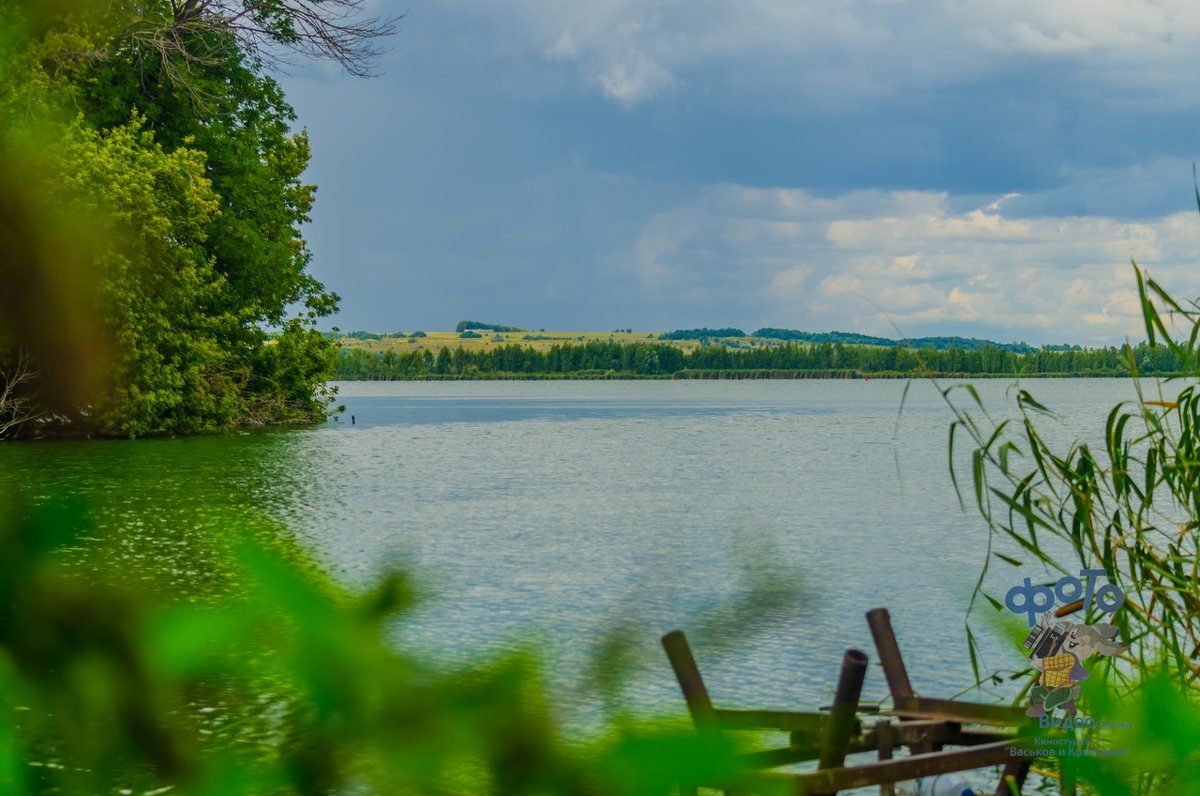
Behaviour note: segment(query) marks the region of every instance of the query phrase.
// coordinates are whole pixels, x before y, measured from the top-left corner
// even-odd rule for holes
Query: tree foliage
[[[290,63],[295,58],[333,61],[354,77],[374,76],[378,59],[385,51],[384,42],[398,31],[399,16],[369,16],[365,0],[104,0],[54,0],[43,5],[77,13],[75,19],[103,20],[103,32],[51,55],[57,63],[105,61],[115,50],[127,53],[138,66],[165,75],[174,88],[198,97],[206,88],[195,81],[197,67],[220,64],[234,51],[243,54],[257,67],[277,67]],[[8,4],[46,13],[35,4],[7,0]]]
[[[735,338],[746,337],[745,332],[740,329],[729,327],[716,329],[710,328],[680,329],[663,334],[660,339],[675,340],[696,340],[712,338]]]
[[[78,429],[128,435],[212,430],[239,424],[303,421],[321,418],[327,404],[323,386],[336,349],[314,329],[315,320],[336,311],[338,298],[309,274],[311,254],[300,231],[311,211],[316,188],[302,179],[311,154],[306,133],[291,130],[296,117],[277,82],[264,73],[252,32],[302,50],[315,13],[350,37],[356,29],[342,15],[356,10],[357,3],[266,2],[241,4],[117,2],[91,8],[89,13],[53,13],[6,1],[8,41],[0,55],[7,67],[0,78],[0,109],[11,145],[48,153],[35,180],[55,187],[41,193],[62,214],[82,219],[99,241],[89,257],[103,311],[102,346],[112,351],[109,379],[99,392],[45,413]],[[169,23],[179,46],[148,58],[144,38],[150,25]]]
[[[115,357],[113,387],[91,407],[103,431],[138,435],[163,427],[187,432],[230,422],[236,417],[229,402],[236,400],[237,386],[224,377],[228,362],[221,345],[222,333],[233,321],[220,307],[223,282],[203,246],[208,226],[219,211],[217,198],[204,174],[204,158],[199,151],[182,148],[169,152],[156,142],[139,116],[104,133],[78,122],[70,127],[60,149],[62,202],[97,221],[103,239],[115,242],[94,252]]]
[[[487,331],[516,333],[525,331],[524,329],[517,327],[467,320],[456,323],[455,331],[460,333],[466,331]]]

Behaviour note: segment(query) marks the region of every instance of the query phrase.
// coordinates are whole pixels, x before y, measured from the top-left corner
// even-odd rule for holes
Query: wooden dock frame
[[[1032,739],[1018,737],[1014,730],[1029,720],[1017,707],[921,697],[913,691],[886,608],[877,608],[866,614],[893,701],[893,708],[879,715],[890,717],[865,728],[859,717],[859,698],[868,663],[866,653],[851,649],[845,653],[833,705],[825,712],[798,712],[720,709],[713,705],[685,635],[677,629],[663,636],[662,643],[698,732],[777,730],[790,732],[788,747],[749,754],[743,759],[748,774],[736,783],[711,783],[719,791],[735,787],[738,794],[754,792],[756,782],[777,789],[781,783],[800,796],[823,796],[854,788],[880,785],[882,795],[891,796],[894,783],[935,775],[1000,765],[1004,768],[994,796],[1019,796],[1031,763]],[[799,774],[770,771],[778,767],[817,760],[818,770]],[[846,755],[874,751],[878,762],[845,766]],[[912,754],[899,758],[893,757],[894,750],[905,745]],[[697,793],[695,788],[681,788],[681,796]],[[1068,786],[1061,791],[1067,796],[1074,791]],[[1010,790],[1009,781],[1016,783],[1016,791]]]

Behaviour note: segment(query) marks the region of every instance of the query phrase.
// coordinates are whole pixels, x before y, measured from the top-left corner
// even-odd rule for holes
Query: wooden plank
[[[931,743],[968,746],[975,746],[1015,740],[1013,734],[989,730],[963,729],[960,724],[930,720],[926,721],[910,721],[890,725],[892,747],[927,745]],[[766,750],[747,754],[742,758],[746,768],[750,770],[762,770],[819,759],[820,749],[814,738],[810,738],[808,742],[794,743],[787,748]],[[879,734],[879,726],[874,726],[850,739],[847,748],[847,755],[882,750],[882,739]]]
[[[783,731],[796,731],[818,737],[829,719],[827,714],[812,712],[799,712],[781,711],[725,709],[717,708],[714,712],[717,721],[722,728],[731,730],[772,729]],[[855,734],[861,732],[861,722],[856,721]]]
[[[744,769],[752,771],[763,770],[817,760],[820,753],[820,748],[814,745],[806,747],[791,746],[786,748],[763,750],[744,754],[739,758]]]
[[[860,702],[857,707],[856,712],[867,714],[877,714],[881,710],[880,705],[876,702]],[[832,709],[832,705],[824,705],[819,707],[819,711],[827,712]]]
[[[990,737],[976,737],[968,731],[958,730],[959,725],[949,724],[939,721],[914,721],[892,725],[893,746],[911,746],[936,742],[951,744],[976,745],[1012,739],[1012,734],[989,733]],[[870,728],[863,733],[850,739],[847,748],[847,754],[852,754],[878,751],[880,743],[876,728]],[[819,747],[814,743],[794,743],[790,748],[795,751],[797,760],[816,759],[819,755]]]
[[[960,728],[958,740],[950,740],[946,742],[953,745],[975,745],[1015,739],[1014,733],[994,730],[988,730],[969,728]]]
[[[969,702],[919,697],[913,697],[905,700],[897,700],[894,709],[883,713],[900,717],[929,719],[1000,726],[1017,726],[1027,723],[1029,719],[1020,708],[1011,706],[982,704]]]
[[[925,744],[935,744],[959,746],[969,746],[1015,739],[1014,733],[989,730],[964,729],[960,723],[926,719],[922,720],[906,721],[891,725],[891,733],[893,746],[911,746]],[[864,746],[868,749],[876,748],[876,736],[874,728],[868,728],[861,736],[858,745]]]
[[[945,773],[970,770],[1015,761],[1021,754],[1021,750],[1030,747],[1031,741],[1023,739],[987,744],[960,749],[915,755],[909,757],[794,775],[780,774],[759,774],[754,778],[765,783],[793,783],[797,794],[826,793],[910,780]],[[1032,759],[1021,757],[1022,761]]]

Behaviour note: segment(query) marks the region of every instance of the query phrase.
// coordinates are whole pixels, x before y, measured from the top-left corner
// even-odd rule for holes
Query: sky
[[[280,78],[315,151],[307,177],[319,186],[313,222],[304,229],[314,254],[313,273],[342,297],[340,314],[328,322],[346,331],[446,330],[467,319],[538,329],[662,331],[703,326],[853,331],[888,336],[964,335],[1007,342],[1105,344],[1143,337],[1131,259],[1182,298],[1199,294],[1200,226],[1192,165],[1200,156],[1200,5],[1184,0],[1021,0],[993,1],[807,0],[591,0],[581,3],[540,0],[373,0],[375,13],[406,13],[374,79],[353,78],[328,65],[297,66]]]

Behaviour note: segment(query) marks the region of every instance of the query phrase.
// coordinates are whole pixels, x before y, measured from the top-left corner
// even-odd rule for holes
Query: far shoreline
[[[786,371],[735,371],[685,371],[669,374],[640,374],[629,372],[583,373],[537,373],[424,374],[420,376],[364,378],[336,377],[329,382],[427,382],[450,381],[694,381],[824,380],[828,381],[936,379],[970,380],[979,379],[1134,379],[1133,373],[1065,373],[1061,372],[1023,373],[914,372],[910,373],[865,372],[836,375],[824,372]],[[1171,379],[1185,377],[1183,373],[1167,374],[1148,374],[1142,378]]]

